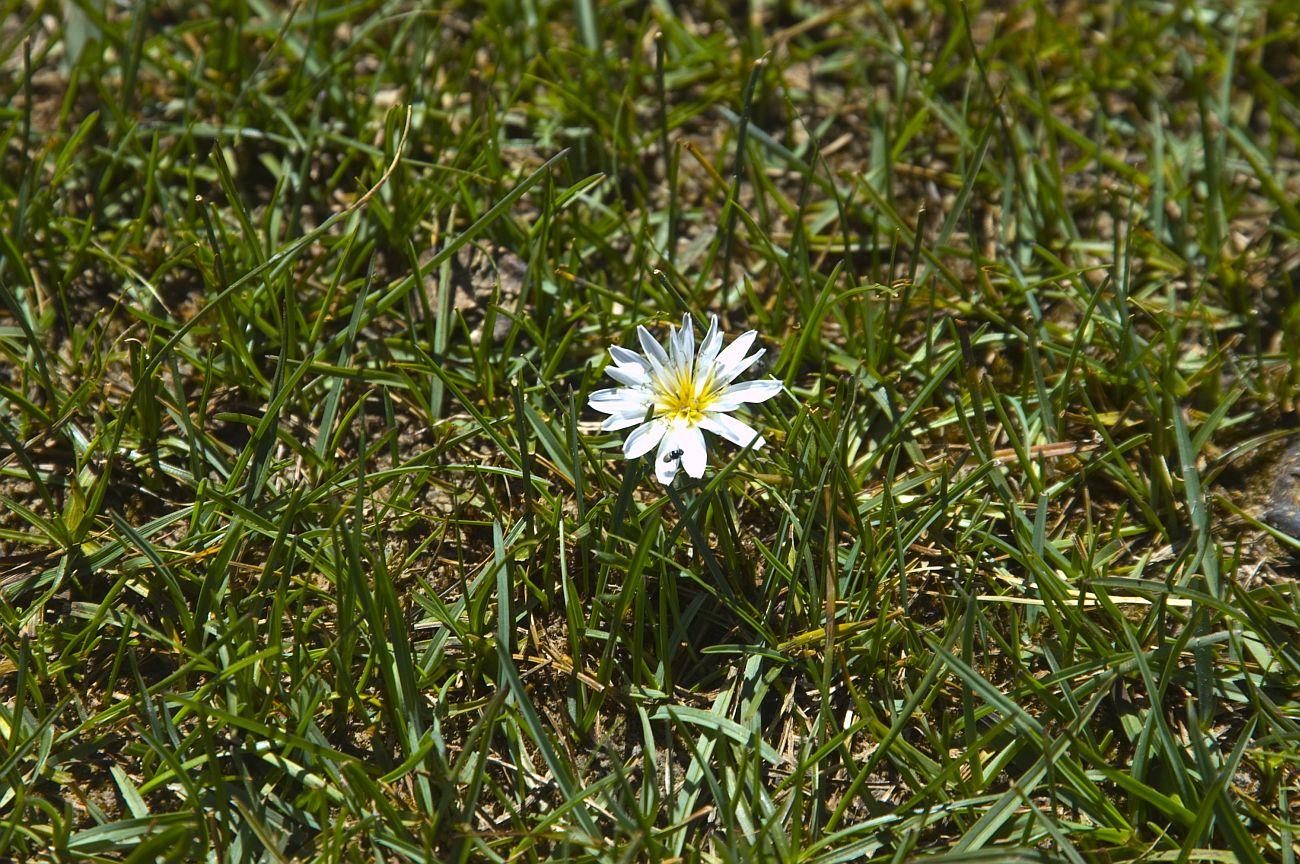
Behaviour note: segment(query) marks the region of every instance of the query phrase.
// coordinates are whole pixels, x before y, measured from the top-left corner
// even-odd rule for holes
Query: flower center
[[[693,426],[703,419],[707,406],[712,400],[708,398],[708,388],[697,388],[691,374],[687,371],[682,371],[663,383],[658,389],[656,404],[656,413],[671,423],[680,422]]]

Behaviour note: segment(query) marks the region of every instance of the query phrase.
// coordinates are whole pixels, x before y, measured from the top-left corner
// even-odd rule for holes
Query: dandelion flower
[[[780,393],[784,385],[773,378],[732,383],[764,354],[764,348],[747,355],[758,334],[753,329],[742,334],[724,349],[717,319],[714,315],[696,354],[692,322],[687,314],[680,329],[672,327],[666,350],[644,327],[638,327],[639,342],[644,355],[616,346],[608,348],[614,363],[606,368],[606,374],[624,386],[594,391],[588,400],[591,408],[611,416],[602,421],[601,430],[610,431],[636,426],[623,443],[624,456],[636,459],[656,448],[655,473],[659,481],[668,485],[681,467],[693,478],[703,477],[708,455],[703,432],[711,432],[741,447],[761,447],[765,441],[754,428],[729,415],[743,404],[762,402]]]

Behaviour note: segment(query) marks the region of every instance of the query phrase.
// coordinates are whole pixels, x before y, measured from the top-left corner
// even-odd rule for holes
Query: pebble
[[[1274,466],[1275,476],[1271,485],[1266,509],[1263,515],[1263,521],[1275,528],[1294,537],[1300,538],[1300,440],[1297,440],[1286,450]]]

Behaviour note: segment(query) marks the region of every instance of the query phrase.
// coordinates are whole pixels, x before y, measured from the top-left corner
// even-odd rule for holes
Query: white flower
[[[636,426],[624,442],[623,451],[626,458],[638,458],[658,446],[655,462],[655,475],[665,485],[672,481],[680,465],[692,478],[702,478],[708,456],[702,431],[709,431],[743,447],[761,447],[765,441],[754,428],[728,415],[742,404],[762,402],[782,392],[782,382],[771,378],[732,384],[734,380],[764,354],[764,348],[746,356],[757,335],[753,329],[742,334],[723,350],[717,317],[713,316],[696,356],[692,323],[686,314],[680,329],[672,327],[666,351],[644,327],[638,327],[638,338],[645,356],[614,345],[609,350],[614,362],[605,372],[624,387],[596,390],[589,398],[589,406],[608,415],[600,429],[610,431]]]

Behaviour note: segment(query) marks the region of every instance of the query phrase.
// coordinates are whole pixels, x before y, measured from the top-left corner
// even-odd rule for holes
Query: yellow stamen
[[[712,402],[708,387],[697,388],[689,369],[675,370],[670,380],[659,382],[656,406],[656,414],[672,422],[680,421],[693,426],[701,421],[708,406]]]

